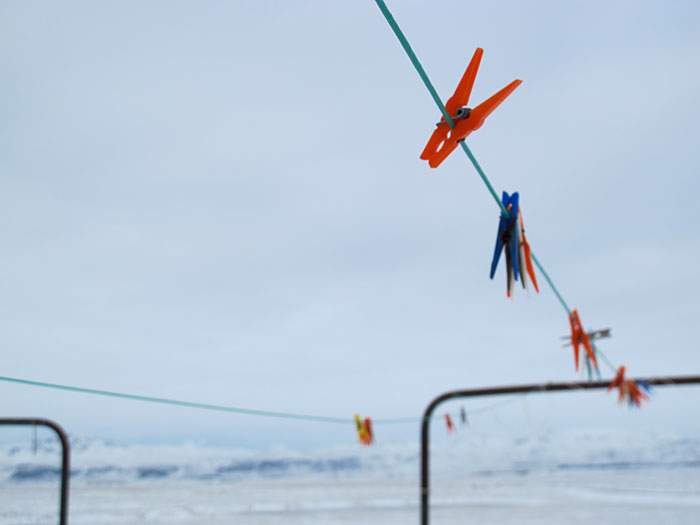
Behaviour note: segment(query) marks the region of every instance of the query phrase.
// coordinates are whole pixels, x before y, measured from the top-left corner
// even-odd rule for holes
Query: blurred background
[[[559,339],[570,332],[566,313],[540,275],[540,295],[517,289],[513,300],[506,299],[503,260],[493,282],[488,275],[500,212],[469,162],[457,151],[435,171],[417,157],[441,116],[374,2],[3,2],[0,6],[0,338],[3,376],[216,404],[352,418],[355,412],[375,418],[419,416],[431,398],[449,389],[577,379],[571,351]],[[700,235],[694,224],[700,160],[697,143],[700,42],[700,6],[694,2],[479,3],[402,1],[389,4],[444,101],[451,95],[477,45],[486,49],[470,103],[477,104],[518,77],[525,82],[467,141],[497,190],[519,191],[530,245],[572,309],[577,307],[586,329],[612,328],[613,337],[598,344],[614,365],[625,364],[632,376],[700,373],[697,343]],[[253,418],[89,396],[0,382],[2,416],[46,416],[61,422],[71,433],[145,443],[197,442],[259,448],[281,445],[308,448],[355,442],[353,427]],[[558,398],[539,415],[556,429],[592,424],[625,426],[670,424],[698,433],[697,396],[659,389],[652,402],[633,413],[616,406],[613,393]],[[417,425],[376,428],[382,440],[417,439]]]

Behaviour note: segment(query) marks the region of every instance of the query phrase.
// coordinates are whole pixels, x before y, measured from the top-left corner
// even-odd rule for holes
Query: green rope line
[[[544,276],[551,288],[562,305],[569,315],[571,315],[571,311],[567,304],[553,283],[547,272],[544,269],[536,257],[534,253],[531,253],[531,257],[537,266],[540,271]]]
[[[379,8],[397,37],[434,100],[451,128],[454,129],[454,123],[433,86],[424,69],[396,21],[383,0],[375,0]]]
[[[597,356],[602,357],[603,361],[605,362],[615,376],[617,369],[613,364],[601,350],[596,347],[595,350]]]
[[[492,196],[499,206],[503,215],[506,219],[510,219],[510,214],[506,209],[489,180],[486,176],[477,160],[464,140],[463,139],[460,143],[464,152],[465,152],[490,192]]]
[[[146,402],[217,411],[241,414],[267,417],[293,419],[328,423],[347,424],[355,424],[351,418],[342,418],[310,415],[242,408],[185,401],[171,399],[130,394],[50,383],[0,376],[0,381],[16,383],[88,394],[112,397]]]
[[[451,129],[454,129],[454,123],[423,67],[410,45],[408,41],[383,0],[375,0],[377,4],[408,56],[435,102],[442,113]],[[460,141],[462,148],[472,163],[506,218],[509,218],[509,214],[498,196],[489,180],[469,148],[464,141]]]
[[[512,404],[519,399],[524,397],[530,393],[525,393],[518,396],[496,402],[485,406],[474,409],[470,409],[467,413],[469,416],[486,412],[489,412],[501,407]],[[406,417],[404,418],[393,418],[372,420],[374,424],[395,424],[419,422],[423,421],[423,417]],[[439,414],[433,414],[433,416],[444,416],[444,412]],[[456,414],[446,412],[450,414],[450,416],[456,418]]]
[[[66,385],[0,376],[1,381],[38,387],[62,390],[86,394],[111,397],[137,401],[171,405],[175,406],[265,417],[291,419],[326,423],[355,425],[354,419],[281,412],[252,409],[209,404],[164,398],[138,395]],[[414,423],[422,421],[422,417],[402,417],[398,418],[372,419],[374,425],[391,424]],[[509,399],[468,411],[470,415],[491,411],[504,405],[512,403],[513,399]]]

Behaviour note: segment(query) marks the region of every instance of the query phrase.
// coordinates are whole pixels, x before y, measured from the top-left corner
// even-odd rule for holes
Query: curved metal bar
[[[522,394],[559,391],[588,390],[607,388],[611,385],[609,381],[589,382],[547,383],[541,384],[517,385],[452,391],[444,393],[433,400],[425,410],[421,427],[421,478],[420,482],[421,516],[421,525],[429,525],[429,498],[430,494],[429,475],[429,427],[432,414],[439,405],[448,400],[457,398],[513,394]],[[648,385],[655,386],[672,386],[694,384],[700,384],[700,376],[670,376],[668,377],[642,378],[633,379],[637,381],[642,381]]]
[[[35,426],[44,426],[50,428],[55,431],[58,436],[62,446],[61,490],[60,493],[60,516],[59,525],[68,525],[69,489],[70,463],[70,444],[68,436],[64,429],[57,423],[51,420],[42,418],[0,418],[0,425]]]

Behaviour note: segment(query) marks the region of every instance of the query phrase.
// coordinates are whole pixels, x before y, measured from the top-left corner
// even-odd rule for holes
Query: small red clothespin
[[[627,402],[628,406],[632,406],[641,407],[641,402],[650,400],[647,394],[649,387],[644,383],[625,378],[625,366],[620,366],[615,377],[611,382],[607,390],[609,392],[617,387],[619,391],[618,400],[620,404]]]
[[[363,422],[358,413],[354,417],[355,420],[358,437],[359,442],[363,445],[371,445],[372,439],[371,430],[369,432],[365,422]],[[367,419],[364,421],[368,421],[368,417]],[[371,426],[371,420],[370,423]]]
[[[365,429],[367,433],[368,445],[372,444],[374,442],[374,438],[371,418],[367,417],[366,417],[364,421],[364,423]]]
[[[523,271],[523,261],[524,261],[527,272],[532,282],[537,293],[539,293],[538,283],[537,282],[532,260],[531,249],[525,235],[525,231],[522,214],[522,209],[519,207],[519,234],[521,254],[521,259],[520,270],[523,277],[521,277],[524,287],[526,282],[525,275]]]
[[[598,363],[589,338],[587,333],[583,329],[579,314],[575,308],[569,315],[569,319],[571,330],[571,343],[574,349],[575,367],[577,372],[579,369],[579,362],[580,344],[583,344],[584,347],[590,360],[596,369],[598,369]]]
[[[448,434],[455,432],[456,432],[456,428],[453,423],[451,417],[449,413],[444,413],[446,423],[447,431]]]
[[[607,390],[608,393],[615,388],[621,386],[624,380],[625,370],[625,366],[623,365],[618,368],[616,375],[611,382]],[[620,398],[623,397],[621,389],[620,394]]]

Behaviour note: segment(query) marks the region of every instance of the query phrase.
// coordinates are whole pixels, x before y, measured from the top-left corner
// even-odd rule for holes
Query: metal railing
[[[68,436],[64,429],[58,424],[50,420],[42,418],[0,418],[0,425],[13,426],[44,426],[50,428],[55,431],[58,436],[61,443],[62,449],[61,483],[60,494],[59,525],[68,525],[69,488],[70,466],[70,444]]]
[[[529,394],[545,392],[607,389],[610,385],[609,381],[590,382],[550,383],[485,388],[451,391],[438,396],[429,404],[424,413],[421,430],[421,468],[420,487],[421,509],[421,525],[429,525],[430,480],[429,475],[429,429],[431,416],[435,409],[442,403],[448,400],[458,398],[515,394]],[[700,376],[671,376],[664,377],[633,379],[637,381],[641,381],[651,386],[673,386],[695,384],[700,384]]]

